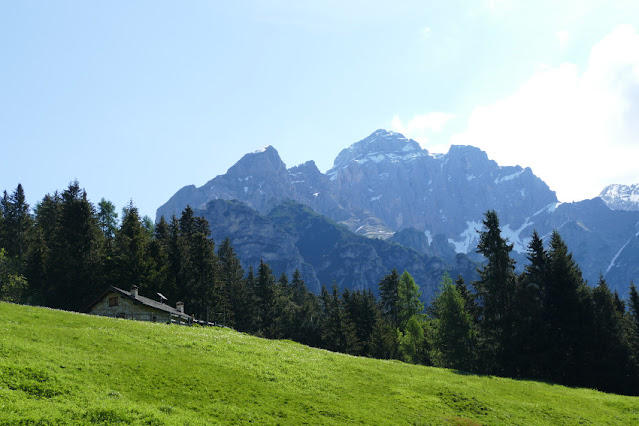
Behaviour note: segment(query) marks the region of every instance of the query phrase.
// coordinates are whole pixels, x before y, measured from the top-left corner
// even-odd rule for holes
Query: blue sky
[[[0,2],[0,189],[11,191],[22,182],[31,205],[77,178],[95,204],[104,196],[121,209],[131,198],[143,213],[154,218],[155,210],[183,185],[200,185],[231,167],[243,154],[273,144],[288,167],[313,159],[326,172],[339,151],[381,127],[402,132],[433,152],[446,152],[451,143],[477,145],[502,165],[530,166],[565,202],[596,196],[607,183],[639,183],[639,1],[510,1],[506,0],[385,2],[365,1],[255,1],[211,2],[117,1],[36,1]]]

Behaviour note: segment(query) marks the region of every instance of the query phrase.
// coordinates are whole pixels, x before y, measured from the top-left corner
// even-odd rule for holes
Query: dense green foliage
[[[96,210],[76,181],[60,194],[46,195],[31,214],[20,185],[11,196],[5,192],[0,208],[0,297],[4,300],[80,311],[110,284],[127,290],[135,284],[142,295],[164,294],[171,301],[184,300],[187,311],[198,318],[271,339],[292,339],[301,343],[348,354],[459,369],[468,372],[540,380],[634,395],[639,394],[639,298],[632,284],[628,304],[610,291],[603,278],[594,289],[587,285],[560,234],[553,232],[548,249],[535,232],[530,242],[528,261],[522,274],[516,274],[511,245],[501,235],[497,213],[487,211],[477,251],[487,258],[476,281],[469,288],[460,277],[454,282],[445,274],[439,292],[426,311],[420,300],[420,287],[406,270],[401,275],[394,269],[379,281],[379,301],[371,291],[322,287],[319,296],[308,291],[299,272],[277,278],[264,261],[245,272],[228,238],[217,247],[211,237],[208,223],[187,207],[179,218],[161,219],[155,226],[146,218],[141,218],[132,202],[123,209],[120,224],[113,204],[103,199]]]
[[[290,341],[261,339],[227,329],[206,327],[186,327],[103,318],[0,302],[0,425],[37,424],[126,424],[149,425],[271,424],[422,424],[426,425],[533,424],[615,424],[626,425],[639,423],[639,400],[635,397],[613,395],[585,389],[575,389],[535,382],[462,374],[450,370],[356,357],[310,348]]]

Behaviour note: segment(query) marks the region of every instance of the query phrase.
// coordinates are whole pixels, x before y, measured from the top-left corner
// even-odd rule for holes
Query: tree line
[[[223,323],[238,330],[268,338],[286,338],[317,347],[350,354],[458,369],[465,372],[541,380],[634,395],[639,394],[639,295],[631,282],[629,300],[621,300],[601,278],[594,288],[588,286],[559,232],[552,233],[547,249],[537,232],[533,232],[523,273],[517,274],[510,254],[513,248],[501,234],[497,214],[491,210],[485,215],[477,249],[486,259],[476,282],[466,284],[462,277],[443,276],[438,294],[424,307],[418,286],[408,272],[391,271],[378,282],[379,298],[369,290],[353,290],[322,286],[319,296],[308,291],[299,272],[276,277],[266,262],[244,270],[228,238],[218,245],[210,238],[209,223],[187,207],[179,217],[161,218],[155,225],[149,217],[142,217],[132,202],[123,208],[120,218],[113,203],[103,199],[94,207],[77,181],[60,193],[45,196],[31,212],[21,185],[0,200],[0,300],[81,311],[110,284],[127,290],[137,284],[142,295],[165,294],[169,300],[185,302],[186,310],[200,319]]]

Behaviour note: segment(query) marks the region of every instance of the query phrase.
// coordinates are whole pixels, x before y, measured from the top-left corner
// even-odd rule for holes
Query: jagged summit
[[[286,173],[286,165],[281,159],[276,149],[269,145],[262,149],[246,154],[234,165],[228,170],[227,175],[234,177],[239,177],[243,178],[257,174],[267,175],[274,174]]]
[[[273,150],[276,152],[277,152],[273,146],[272,145],[268,145],[254,151],[253,154],[258,154]]]
[[[420,156],[428,155],[428,151],[422,149],[419,143],[399,133],[382,129],[378,129],[370,135],[362,140],[341,151],[336,158],[333,167],[328,173],[346,166],[352,162],[364,163],[367,161],[379,162],[386,159],[395,161],[406,160]]]
[[[605,187],[599,195],[610,208],[616,210],[620,210],[639,211],[639,184],[628,185],[618,184],[612,184]]]

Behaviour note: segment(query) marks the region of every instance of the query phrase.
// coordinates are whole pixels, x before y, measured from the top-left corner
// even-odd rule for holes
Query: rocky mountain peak
[[[362,140],[341,151],[336,158],[333,167],[329,172],[345,167],[350,163],[355,162],[362,164],[368,161],[379,162],[385,159],[396,160],[405,160],[420,156],[427,155],[428,151],[422,149],[420,145],[415,141],[406,137],[400,133],[389,131],[382,129],[378,129],[370,135]]]
[[[616,184],[607,186],[603,189],[599,196],[611,209],[616,210],[639,211],[639,184],[628,185]]]
[[[246,154],[234,165],[227,171],[227,176],[233,178],[244,178],[248,176],[254,176],[257,174],[266,176],[271,175],[275,175],[286,174],[286,165],[281,159],[276,149],[269,145],[254,152]]]
[[[312,159],[302,164],[293,167],[289,170],[289,174],[293,176],[297,175],[298,173],[311,174],[315,175],[316,174],[321,174],[316,164]]]
[[[488,159],[487,153],[479,148],[473,146],[467,145],[451,145],[448,154],[447,154],[449,158],[465,158],[472,161],[480,162],[484,162],[493,161]]]

